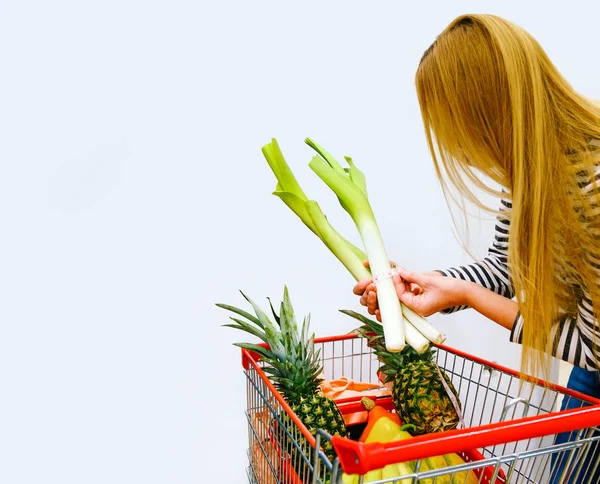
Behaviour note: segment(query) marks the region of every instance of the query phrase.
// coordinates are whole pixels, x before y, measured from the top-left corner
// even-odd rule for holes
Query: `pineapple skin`
[[[347,437],[347,430],[341,413],[333,400],[323,395],[315,394],[306,398],[302,397],[297,403],[290,405],[291,409],[298,417],[312,435],[315,436],[319,428],[332,435],[338,435],[343,437]],[[336,455],[330,440],[322,440],[321,444],[327,456],[332,463]]]
[[[254,302],[242,292],[243,297],[253,306],[255,315],[230,305],[218,303],[217,306],[234,313],[239,317],[232,317],[233,322],[225,325],[259,337],[269,348],[264,348],[252,343],[236,343],[236,345],[257,352],[264,365],[263,370],[277,390],[309,432],[316,438],[317,430],[321,429],[330,435],[349,436],[341,413],[334,401],[321,393],[320,383],[323,366],[319,349],[315,348],[314,334],[309,334],[310,315],[305,316],[300,328],[297,323],[287,287],[284,285],[284,291],[278,314],[269,300],[269,304],[273,319]],[[275,417],[286,431],[278,436],[279,443],[294,457],[294,462],[301,466],[303,462],[298,457],[298,449],[307,456],[311,451],[306,445],[306,440],[295,427],[291,418],[285,413],[279,412]],[[321,444],[328,458],[332,461],[337,457],[329,440],[322,440]]]
[[[393,381],[392,398],[401,419],[406,424],[411,424],[415,426],[413,433],[417,435],[450,430],[458,426],[459,418],[452,402],[448,395],[440,378],[435,362],[431,361],[413,361],[400,368]],[[458,401],[458,395],[452,383],[446,374],[441,370],[448,386]]]
[[[418,353],[408,345],[400,352],[389,352],[386,347],[383,326],[379,323],[351,310],[341,310],[341,312],[361,321],[362,325],[355,330],[359,336],[364,338],[381,365],[378,370],[385,378],[385,384],[392,382],[392,399],[401,419],[404,424],[412,424],[415,428],[409,432],[415,435],[451,430],[458,426],[460,419],[442,381],[442,376],[461,409],[461,404],[456,389],[443,369],[438,367],[435,361],[435,350],[431,345],[423,352]]]

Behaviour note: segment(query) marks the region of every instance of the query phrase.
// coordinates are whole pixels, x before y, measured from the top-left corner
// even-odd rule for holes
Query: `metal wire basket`
[[[397,462],[416,461],[416,472],[391,479],[376,481],[382,483],[465,484],[467,471],[472,470],[480,483],[599,484],[600,477],[600,401],[565,388],[536,379],[529,379],[524,384],[515,371],[440,344],[436,350],[436,362],[451,379],[462,403],[464,426],[450,431],[420,436],[399,442],[362,444],[351,438],[333,437],[320,430],[314,438],[299,420],[267,377],[256,354],[242,349],[242,361],[247,379],[248,461],[247,475],[251,484],[276,484],[342,483],[342,473],[359,474]],[[316,339],[315,343],[320,349],[325,378],[332,380],[344,376],[362,382],[378,382],[378,361],[365,339],[352,334]],[[454,452],[460,455],[466,463],[441,469],[420,471],[422,459]],[[358,410],[361,404],[358,398],[335,401],[342,413],[347,415]],[[323,440],[331,440],[338,457],[332,463],[321,449]],[[390,397],[382,397],[377,403],[392,408]],[[563,400],[570,409],[561,410]]]

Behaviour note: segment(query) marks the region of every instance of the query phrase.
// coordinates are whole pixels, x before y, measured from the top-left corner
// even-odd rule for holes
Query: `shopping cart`
[[[600,401],[568,389],[533,378],[524,382],[515,371],[440,344],[436,350],[436,362],[452,380],[461,400],[464,425],[450,431],[415,437],[400,442],[363,444],[355,440],[361,426],[349,427],[350,438],[333,437],[320,430],[314,438],[298,419],[266,376],[256,354],[242,349],[242,361],[247,379],[248,461],[247,475],[251,484],[338,484],[342,482],[342,472],[359,475],[395,462],[416,461],[415,473],[379,482],[391,483],[462,484],[468,471],[472,470],[480,483],[599,484],[600,456]],[[320,349],[325,378],[332,380],[343,376],[356,381],[377,383],[379,362],[364,338],[350,334],[316,339],[315,346]],[[442,469],[419,471],[422,458],[458,452],[466,463]],[[360,397],[335,401],[343,415],[356,415],[361,409]],[[338,457],[332,463],[321,449],[324,440],[331,440]],[[390,396],[378,399],[377,403],[392,409]],[[567,410],[561,410],[562,401],[569,404]]]

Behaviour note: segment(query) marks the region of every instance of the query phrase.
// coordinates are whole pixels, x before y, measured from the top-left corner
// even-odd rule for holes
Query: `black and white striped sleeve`
[[[585,293],[578,305],[578,313],[576,317],[566,316],[561,317],[553,328],[549,339],[554,342],[553,347],[553,356],[585,369],[590,370],[598,370],[598,363],[600,356],[598,345],[600,341],[600,331],[597,320],[593,315],[589,294]],[[520,344],[522,340],[523,327],[524,321],[519,313],[512,329],[510,337],[511,342]]]
[[[597,318],[594,314],[591,295],[589,290],[581,287],[580,295],[577,306],[577,314],[560,316],[550,335],[550,339],[553,343],[553,356],[585,369],[598,371],[600,359],[600,326]],[[591,200],[591,212],[585,221],[587,230],[600,244],[600,188],[591,182],[583,185],[584,192],[595,199]],[[520,313],[516,319],[511,332],[510,340],[515,343],[521,343],[524,321]],[[588,262],[593,269],[596,277],[595,284],[600,284],[600,260],[595,255],[587,252]],[[596,180],[600,180],[600,168],[596,173]]]
[[[481,260],[468,265],[453,267],[437,271],[446,276],[468,280],[481,285],[499,294],[512,299],[514,295],[508,265],[508,253],[509,221],[508,214],[511,208],[511,203],[503,199],[501,203],[500,211],[505,213],[500,215],[496,224],[494,240],[488,251],[488,255]],[[447,314],[468,308],[468,306],[454,306],[443,310],[442,313]]]

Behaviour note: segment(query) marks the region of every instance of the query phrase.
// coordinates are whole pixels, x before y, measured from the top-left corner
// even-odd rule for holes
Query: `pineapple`
[[[269,298],[270,309],[276,322],[272,322],[264,311],[242,292],[243,297],[253,306],[255,315],[229,305],[218,303],[217,306],[242,316],[245,320],[231,317],[235,324],[223,325],[244,331],[258,337],[267,344],[269,348],[249,343],[236,343],[237,346],[259,353],[262,362],[267,364],[264,368],[265,372],[299,419],[314,437],[319,428],[330,434],[347,437],[348,433],[342,416],[336,404],[332,399],[321,394],[320,389],[320,376],[322,369],[319,350],[315,351],[314,342],[314,334],[308,337],[310,314],[305,317],[300,332],[298,329],[288,291],[285,285],[279,315],[276,313]],[[331,442],[321,440],[325,452],[331,461],[336,458]],[[290,428],[293,424],[287,415],[281,415],[281,419],[292,435],[299,435]]]
[[[392,382],[392,399],[403,423],[414,425],[413,434],[418,435],[449,430],[456,428],[459,422],[459,417],[452,402],[440,378],[441,373],[460,408],[460,401],[456,390],[444,370],[438,367],[433,359],[435,354],[430,345],[421,355],[408,345],[401,352],[395,353],[386,350],[382,325],[353,311],[341,310],[346,314],[359,320],[364,324],[356,330],[360,336],[367,338],[369,345],[382,364],[378,371],[386,376],[385,383]]]

